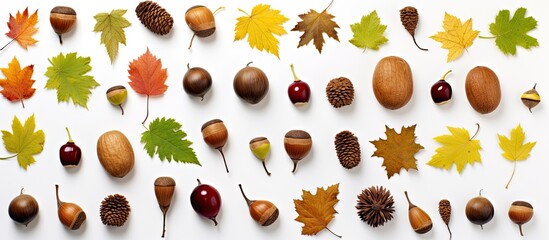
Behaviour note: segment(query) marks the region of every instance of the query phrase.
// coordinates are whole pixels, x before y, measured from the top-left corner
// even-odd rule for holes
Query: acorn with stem
[[[266,158],[270,151],[270,144],[269,140],[265,137],[257,137],[253,139],[252,139],[249,144],[250,149],[256,158],[257,158],[262,161],[262,164],[265,171],[270,177],[271,173],[267,170],[265,162]]]
[[[296,172],[298,162],[304,158],[308,155],[312,147],[312,139],[309,133],[305,131],[301,130],[291,130],[285,135],[284,140],[284,147],[287,153],[293,162],[293,168],[292,173]]]
[[[248,205],[250,214],[253,219],[262,226],[268,226],[274,223],[277,219],[279,215],[279,211],[277,207],[271,202],[266,200],[251,200],[246,196],[244,192],[241,184],[239,184],[240,191],[245,200],[247,205]]]
[[[223,148],[228,138],[228,132],[222,120],[218,119],[213,119],[203,124],[201,130],[204,140],[209,146],[218,150],[222,156],[225,166],[227,173],[229,173],[229,171],[225,157],[223,152]]]
[[[195,5],[188,9],[185,14],[185,20],[190,29],[194,32],[189,45],[188,49],[191,49],[193,41],[196,36],[204,38],[210,36],[215,32],[216,28],[214,15],[215,15],[220,11],[224,9],[224,7],[220,7],[213,12],[208,8],[204,6],[200,5]]]
[[[174,194],[176,183],[174,179],[170,177],[158,177],[154,183],[154,189],[158,204],[163,214],[163,225],[162,238],[164,238],[166,230],[166,216],[168,211],[171,204],[172,198]]]
[[[120,85],[118,85],[110,88],[106,91],[106,95],[108,100],[111,104],[119,107],[121,111],[121,114],[124,115],[124,110],[122,106],[122,104],[126,101],[127,97],[127,90],[124,86]]]
[[[536,107],[540,102],[541,100],[540,96],[536,89],[537,83],[536,83],[533,88],[525,92],[521,95],[521,100],[525,106],[529,108],[530,113],[532,113],[532,108]]]
[[[430,216],[423,210],[412,203],[409,198],[408,195],[407,191],[404,191],[405,195],[409,205],[408,213],[409,221],[414,231],[419,234],[424,234],[430,231],[431,230],[433,225]]]

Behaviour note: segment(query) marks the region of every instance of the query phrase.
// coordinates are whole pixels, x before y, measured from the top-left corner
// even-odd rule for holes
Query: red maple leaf
[[[147,47],[147,51],[136,60],[133,60],[129,65],[129,70],[128,70],[130,82],[128,82],[134,91],[140,94],[147,95],[147,113],[143,125],[149,116],[149,97],[162,94],[166,91],[168,87],[165,83],[167,76],[167,72],[166,68],[162,69],[162,62],[150,53],[149,49]]]
[[[15,56],[10,64],[9,62],[8,68],[2,68],[0,69],[6,78],[4,79],[0,79],[0,87],[4,88],[0,92],[4,97],[11,101],[20,101],[23,107],[25,107],[22,99],[27,99],[33,96],[35,89],[31,87],[35,81],[31,79],[33,72],[33,65],[29,65],[22,69],[19,62]]]
[[[9,20],[7,24],[10,31],[6,35],[12,39],[10,42],[0,49],[2,50],[13,41],[17,41],[23,49],[27,49],[27,46],[35,44],[38,41],[31,36],[36,33],[38,29],[35,27],[38,18],[37,9],[29,18],[28,7],[21,13],[18,11],[15,17],[10,14]]]

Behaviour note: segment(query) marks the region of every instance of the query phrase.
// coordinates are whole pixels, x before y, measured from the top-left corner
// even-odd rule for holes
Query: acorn
[[[404,191],[405,195],[407,199],[409,206],[408,215],[410,224],[415,232],[420,234],[424,234],[428,232],[432,229],[432,221],[429,215],[424,211],[420,208],[413,204],[411,202],[408,196],[407,191]]]
[[[519,226],[520,235],[523,236],[522,225],[528,222],[532,219],[533,215],[534,214],[532,205],[530,203],[523,201],[516,201],[514,202],[513,202],[510,208],[508,213],[509,217],[513,222]]]
[[[483,229],[483,225],[489,222],[493,218],[494,214],[494,208],[491,202],[487,199],[481,196],[481,189],[478,196],[469,200],[466,206],[465,212],[467,217],[473,224],[480,225],[481,229]]]
[[[121,114],[124,115],[124,110],[122,106],[122,104],[126,101],[127,97],[127,90],[124,86],[120,85],[118,85],[110,88],[106,91],[106,95],[108,100],[111,104],[119,107],[121,111]]]
[[[166,219],[166,215],[171,203],[172,198],[174,194],[176,184],[174,179],[170,177],[158,177],[154,183],[154,189],[158,204],[163,214],[163,225],[162,238],[164,238],[165,234]]]
[[[271,202],[266,200],[252,200],[248,199],[244,192],[241,184],[238,185],[244,198],[248,206],[251,217],[258,223],[262,226],[268,226],[275,222],[279,215],[279,211],[277,207]]]
[[[86,214],[81,207],[74,203],[60,201],[58,191],[59,193],[59,185],[56,184],[56,195],[58,210],[58,215],[59,219],[64,226],[71,230],[75,230],[79,229],[81,225],[85,222],[86,218]]]
[[[249,142],[250,151],[251,150],[255,157],[262,161],[262,164],[264,169],[266,173],[270,176],[271,174],[267,169],[265,163],[266,158],[270,151],[270,143],[268,139],[264,137],[257,137],[253,139]]]
[[[293,168],[292,173],[295,173],[297,167],[297,163],[308,155],[312,147],[312,139],[310,135],[306,132],[302,130],[292,130],[285,134],[284,143],[284,147],[287,153],[293,161]]]
[[[255,67],[249,66],[252,62],[249,62],[246,67],[237,72],[234,78],[233,84],[234,90],[238,97],[242,99],[251,104],[256,104],[260,102],[266,95],[268,91],[269,87],[269,82],[267,77],[265,73],[260,69]]]
[[[74,27],[77,19],[77,15],[74,9],[70,7],[64,6],[56,6],[51,10],[50,15],[50,23],[53,29],[59,38],[60,44],[63,44],[62,35],[66,33],[71,31]]]
[[[201,130],[204,140],[209,146],[218,150],[222,156],[225,166],[227,173],[229,172],[224,154],[222,149],[226,143],[228,136],[228,132],[223,122],[219,119],[213,119],[203,124]]]
[[[204,95],[210,90],[212,83],[212,78],[208,71],[202,68],[198,67],[189,68],[189,64],[187,64],[187,69],[188,69],[183,78],[183,87],[185,92],[191,96],[200,97],[202,102],[204,99]]]
[[[11,201],[8,208],[8,213],[11,219],[26,226],[38,215],[39,210],[39,206],[35,198],[27,194],[23,194],[23,189],[21,189],[20,194]]]
[[[191,7],[186,11],[185,16],[185,20],[190,29],[194,32],[193,36],[189,45],[189,50],[192,46],[192,43],[195,36],[202,37],[206,37],[210,36],[215,32],[216,28],[214,14],[220,10],[224,8],[222,6],[213,12],[208,8],[204,6],[200,5],[196,5]]]
[[[532,111],[531,109],[535,107],[540,103],[541,99],[539,94],[536,89],[536,85],[538,84],[535,84],[533,88],[525,92],[521,95],[521,99],[524,105],[529,108],[530,113],[532,113]]]

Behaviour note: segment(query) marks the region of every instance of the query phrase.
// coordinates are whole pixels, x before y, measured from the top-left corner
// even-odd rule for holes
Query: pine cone
[[[451,205],[449,201],[449,200],[444,199],[439,202],[439,213],[442,219],[446,225],[447,226],[451,239],[452,234],[450,229],[449,226],[450,219],[451,215]]]
[[[337,155],[341,165],[346,168],[349,169],[356,167],[361,161],[361,156],[360,145],[356,136],[352,132],[348,131],[342,131],[335,136],[335,147]]]
[[[417,26],[419,18],[419,16],[416,8],[409,6],[407,6],[400,10],[400,17],[402,24],[409,33],[413,36],[415,35],[415,30]]]
[[[388,190],[383,187],[373,186],[363,190],[361,194],[357,196],[358,198],[356,209],[358,210],[358,214],[362,221],[375,228],[379,226],[383,226],[388,221],[392,220],[394,211],[394,202],[393,197]]]
[[[135,11],[137,16],[143,25],[144,25],[155,34],[164,35],[169,33],[173,25],[173,19],[169,13],[163,8],[155,2],[149,1],[143,1],[137,6]]]
[[[352,104],[354,97],[354,88],[352,83],[349,79],[344,77],[339,77],[341,78],[332,79],[328,84],[326,88],[326,94],[329,101],[333,107],[338,108],[348,105]]]
[[[110,195],[104,199],[101,203],[100,210],[100,215],[102,223],[106,225],[115,226],[123,226],[127,219],[131,210],[129,203],[125,197],[116,193],[115,195]]]

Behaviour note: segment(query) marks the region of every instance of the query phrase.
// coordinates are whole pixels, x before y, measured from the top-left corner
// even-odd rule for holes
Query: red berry
[[[290,99],[293,104],[303,104],[308,103],[309,99],[310,99],[311,91],[309,85],[305,82],[299,79],[296,75],[294,69],[293,64],[289,67],[291,67],[292,73],[294,76],[294,81],[289,85],[288,90],[288,95]]]
[[[433,100],[436,104],[444,104],[451,100],[452,94],[452,88],[450,84],[443,79],[452,71],[450,69],[442,78],[442,79],[434,83],[431,88],[431,96]]]
[[[80,148],[73,141],[69,131],[67,127],[66,129],[68,134],[69,139],[67,143],[61,146],[59,153],[61,164],[66,167],[75,167],[79,165],[81,159],[81,155],[82,153]]]
[[[198,185],[192,192],[190,198],[192,206],[196,213],[200,215],[210,219],[217,225],[216,217],[218,214],[221,207],[221,198],[219,192],[213,187],[209,185],[205,184],[201,184],[200,180],[198,180]]]

